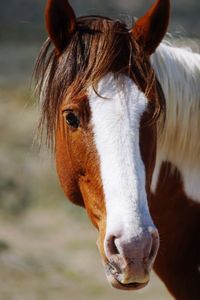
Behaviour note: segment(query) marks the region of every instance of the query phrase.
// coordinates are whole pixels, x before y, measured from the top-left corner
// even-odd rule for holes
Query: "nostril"
[[[152,261],[154,260],[157,254],[159,246],[159,235],[157,230],[152,227],[149,228],[149,232],[151,235],[152,239],[152,243],[151,248],[149,254],[149,260]]]
[[[116,237],[112,235],[108,237],[107,237],[105,241],[105,248],[107,257],[109,257],[113,255],[119,254],[119,252],[115,243],[116,239]]]
[[[157,251],[156,246],[155,248],[154,244],[152,244],[152,248],[151,248],[149,256],[149,260],[152,261],[156,255]]]

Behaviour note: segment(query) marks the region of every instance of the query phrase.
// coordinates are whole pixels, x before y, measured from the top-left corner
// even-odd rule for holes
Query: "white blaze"
[[[91,88],[88,90],[95,144],[99,155],[102,182],[104,191],[107,216],[107,227],[106,225],[107,234],[114,233],[120,235],[125,235],[128,240],[139,237],[145,227],[153,225],[148,209],[146,192],[145,187],[145,168],[141,156],[139,142],[140,119],[147,108],[147,99],[132,80],[122,74],[117,80],[111,72],[99,82],[97,90],[98,94]]]

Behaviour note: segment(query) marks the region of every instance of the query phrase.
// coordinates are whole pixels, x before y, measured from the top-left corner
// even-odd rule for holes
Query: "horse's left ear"
[[[76,27],[76,17],[74,12],[68,1],[69,0],[48,0],[46,5],[45,14],[46,28],[49,36],[51,40],[54,44],[58,55],[61,54],[68,44],[71,38],[75,31]]]
[[[167,30],[168,25],[170,16],[170,0],[157,0],[147,12],[145,15],[136,21],[135,25],[132,30],[134,37],[142,47],[143,47],[145,52],[149,55],[151,55],[156,49],[162,40]]]

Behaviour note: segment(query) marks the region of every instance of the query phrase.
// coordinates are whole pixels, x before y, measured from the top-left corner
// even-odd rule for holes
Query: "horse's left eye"
[[[73,128],[77,129],[78,128],[80,124],[80,120],[78,118],[72,111],[67,111],[69,112],[66,112],[65,118],[68,125]]]

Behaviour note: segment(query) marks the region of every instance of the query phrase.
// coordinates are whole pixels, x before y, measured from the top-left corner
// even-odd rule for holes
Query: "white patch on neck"
[[[181,48],[161,44],[158,48],[156,52],[151,58],[152,65],[155,70],[157,77],[160,82],[166,98],[166,120],[164,128],[160,125],[158,128],[157,160],[152,182],[152,191],[154,192],[157,185],[160,168],[163,161],[169,161],[180,171],[182,178],[185,192],[188,197],[196,201],[200,202],[200,185],[199,181],[200,173],[200,141],[199,137],[200,131],[200,55],[191,51]]]
[[[101,176],[105,197],[107,217],[107,234],[112,233],[116,235],[124,234],[128,240],[139,237],[145,227],[153,225],[148,209],[147,198],[145,187],[146,181],[144,164],[141,158],[139,143],[139,132],[141,116],[147,108],[147,100],[145,96],[131,79],[122,75],[117,80],[113,74],[108,74],[99,82],[97,90],[100,98],[91,87],[88,92],[89,100],[91,110],[95,144],[99,155],[100,161]]]

